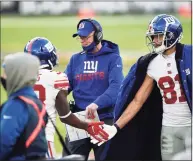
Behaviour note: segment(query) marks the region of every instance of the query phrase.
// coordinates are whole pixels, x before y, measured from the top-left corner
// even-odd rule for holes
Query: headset
[[[94,37],[94,41],[97,45],[98,44],[102,41],[103,37],[103,34],[100,28],[93,20],[89,18],[90,19],[84,19],[80,20],[78,24],[77,25],[77,31],[78,29],[78,28],[81,22],[86,21],[90,22],[93,26],[95,29]]]

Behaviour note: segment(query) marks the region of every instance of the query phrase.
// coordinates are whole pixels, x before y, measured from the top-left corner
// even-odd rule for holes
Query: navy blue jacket
[[[100,51],[94,54],[81,52],[72,56],[68,65],[65,71],[68,77],[70,84],[70,88],[69,92],[73,90],[73,96],[77,109],[76,111],[86,110],[85,109],[89,104],[94,102],[99,106],[98,111],[100,119],[107,118],[113,118],[113,108],[115,104],[118,92],[122,81],[124,77],[122,71],[123,66],[122,65],[122,60],[119,54],[119,50],[118,45],[106,40],[102,40],[102,47]]]
[[[163,114],[162,105],[162,100],[160,92],[155,81],[154,80],[155,85],[153,90],[141,109],[134,118],[109,141],[106,143],[105,148],[101,156],[101,160],[157,160],[161,160],[160,138],[161,134],[162,118],[162,112]],[[124,80],[121,86],[120,92],[119,92],[115,108],[114,122],[116,122],[128,105],[133,99],[138,90],[142,84],[146,75],[148,65],[151,60],[157,56],[157,54],[148,54],[148,55],[140,57],[136,63],[131,68],[128,74]],[[176,53],[176,59],[177,67],[183,87],[183,90],[186,96],[189,107],[192,112],[192,46],[188,45],[177,44]]]
[[[38,135],[28,148],[25,148],[25,145],[26,141],[31,134],[34,129],[36,128],[38,119],[37,114],[33,107],[29,107],[32,105],[27,105],[24,101],[18,98],[18,96],[24,96],[28,98],[31,98],[38,106],[41,110],[41,103],[38,99],[32,87],[25,87],[14,93],[10,95],[8,99],[2,107],[0,114],[1,114],[0,121],[0,160],[26,160],[27,158],[34,157],[45,157],[45,155],[47,151],[47,142],[45,136],[45,132],[44,128],[41,129]],[[44,116],[45,120],[45,123],[47,121],[45,117]]]

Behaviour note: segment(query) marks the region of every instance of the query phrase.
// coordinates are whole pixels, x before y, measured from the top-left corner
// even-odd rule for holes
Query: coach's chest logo
[[[83,73],[93,73],[97,72],[98,62],[99,61],[84,61],[84,69]]]

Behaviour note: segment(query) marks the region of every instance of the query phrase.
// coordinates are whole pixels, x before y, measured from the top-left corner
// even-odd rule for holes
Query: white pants
[[[189,149],[187,149],[175,155],[174,156],[172,159],[173,160],[191,160],[191,154],[192,152],[190,147]]]
[[[55,153],[56,155],[54,143],[55,142],[47,141],[48,146],[48,150],[46,154],[46,158],[53,159],[56,157]]]
[[[161,146],[162,160],[171,160],[175,159],[177,155],[184,152],[188,153],[188,149],[191,148],[191,126],[183,127],[174,127],[162,126],[161,141]],[[191,160],[191,154],[189,158],[188,155],[186,155],[186,160]]]

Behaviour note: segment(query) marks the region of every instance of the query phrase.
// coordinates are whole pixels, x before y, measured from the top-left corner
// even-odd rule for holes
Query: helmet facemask
[[[161,54],[165,51],[171,48],[172,48],[178,41],[179,43],[182,38],[182,32],[180,35],[176,40],[175,38],[175,34],[173,32],[167,31],[168,32],[164,31],[166,32],[149,33],[149,31],[146,35],[146,44],[151,53],[154,52],[160,54]],[[158,41],[156,43],[154,42],[153,41],[154,36],[157,36]]]
[[[155,52],[156,53],[162,53],[165,49],[166,48],[164,42],[164,37],[165,37],[164,33],[160,32],[158,33],[147,33],[146,36],[146,44],[151,53]],[[155,37],[157,37],[157,41],[155,42],[153,41]]]

